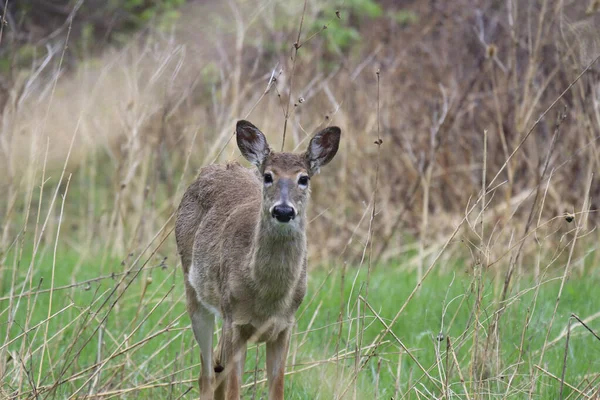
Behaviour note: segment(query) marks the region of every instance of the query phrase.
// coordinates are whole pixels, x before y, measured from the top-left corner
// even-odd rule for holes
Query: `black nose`
[[[295,213],[293,208],[287,205],[278,205],[273,208],[272,212],[272,216],[278,220],[280,222],[288,223],[286,222],[288,222],[295,217]]]

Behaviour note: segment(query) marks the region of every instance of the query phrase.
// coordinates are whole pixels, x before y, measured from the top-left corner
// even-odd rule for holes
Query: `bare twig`
[[[563,360],[562,372],[561,376],[560,385],[559,399],[562,400],[563,398],[563,391],[565,383],[565,378],[567,359],[571,329],[572,316],[571,316],[568,321],[567,335],[565,344],[565,348]]]
[[[290,78],[289,93],[287,105],[285,114],[282,143],[281,147],[281,151],[284,150],[288,120],[290,115],[290,105],[292,101],[293,91],[293,85],[295,73],[296,63],[298,55],[298,51],[301,45],[300,40],[303,25],[306,11],[307,0],[305,0],[302,14],[298,31],[297,39],[293,46],[292,67]]]

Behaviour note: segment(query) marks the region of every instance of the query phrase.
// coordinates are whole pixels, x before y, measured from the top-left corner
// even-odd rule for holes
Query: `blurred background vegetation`
[[[314,180],[309,231],[311,267],[328,266],[341,274],[341,302],[357,301],[355,288],[344,298],[345,266],[373,269],[418,283],[432,265],[441,276],[458,273],[470,280],[461,288],[469,300],[460,313],[475,341],[461,349],[464,375],[494,375],[501,386],[507,361],[491,351],[500,341],[497,329],[506,299],[526,293],[521,279],[530,279],[534,308],[541,282],[550,275],[594,280],[599,278],[600,118],[600,2],[596,0],[428,0],[293,0],[0,0],[3,18],[0,34],[0,289],[5,340],[49,315],[29,313],[29,302],[38,286],[46,291],[55,266],[64,266],[60,282],[73,297],[89,278],[127,276],[150,244],[163,243],[154,250],[139,277],[164,276],[174,282],[179,273],[174,240],[169,234],[181,195],[203,165],[230,160],[243,162],[232,138],[236,120],[246,118],[262,129],[274,149],[281,148],[284,122],[288,118],[286,150],[302,151],[314,131],[332,123],[343,128],[340,155]],[[486,344],[479,344],[478,325],[469,325],[482,309],[483,293],[489,294]],[[122,313],[130,321],[164,294],[158,288],[151,299],[144,299],[148,283],[141,283],[139,306]],[[17,323],[8,316],[26,307],[8,293],[29,293],[26,319]],[[578,299],[595,322],[599,314],[589,304],[590,288]],[[551,318],[554,298],[547,296],[540,327]],[[382,299],[390,309],[407,296],[408,286],[398,296]],[[523,345],[510,361],[520,377]],[[566,336],[553,330],[554,342],[546,335],[541,352]],[[527,309],[516,314],[527,330],[532,317]],[[11,360],[0,346],[0,373]],[[552,370],[558,377],[562,353],[556,352]],[[447,278],[434,289],[442,303]],[[12,386],[22,388],[30,375],[22,374]],[[516,348],[521,337],[517,335],[503,345]],[[582,369],[576,379],[595,381]],[[64,345],[56,343],[53,355],[64,354]],[[542,373],[530,366],[531,383]],[[341,346],[351,353],[358,340]],[[512,334],[523,326],[510,320]],[[92,348],[86,356],[91,364],[96,356]],[[428,356],[440,365],[439,352]],[[529,391],[529,380],[516,389]],[[328,296],[338,288],[324,286]],[[375,280],[386,287],[384,274]],[[424,308],[434,300],[421,299]],[[117,322],[119,332],[130,332]],[[107,378],[106,390],[115,382]]]
[[[346,131],[342,156],[316,183],[311,231],[313,261],[334,260],[343,248],[350,259],[359,258],[368,236],[368,213],[374,188],[377,125],[376,70],[381,70],[380,131],[382,138],[375,252],[377,260],[389,260],[411,252],[418,241],[422,250],[410,265],[416,267],[427,258],[422,248],[437,248],[465,214],[465,206],[481,192],[485,131],[487,135],[486,180],[494,184],[484,218],[495,229],[489,239],[489,251],[501,259],[510,240],[525,233],[528,212],[547,218],[543,239],[559,243],[564,227],[563,213],[575,213],[595,227],[598,212],[579,214],[587,197],[593,202],[586,207],[596,210],[599,194],[599,66],[594,64],[539,122],[537,118],[599,53],[597,1],[521,2],[462,0],[458,2],[349,0],[337,4],[315,0],[307,2],[295,68],[293,49],[305,3],[268,1],[72,1],[23,0],[3,3],[6,13],[0,48],[0,104],[2,111],[2,191],[0,214],[3,220],[1,243],[5,247],[23,224],[17,217],[29,201],[21,193],[38,177],[48,144],[48,170],[60,171],[73,136],[74,142],[67,169],[74,177],[70,190],[77,190],[78,208],[66,214],[79,239],[90,241],[92,232],[117,232],[110,247],[116,254],[128,252],[146,240],[172,211],[183,189],[203,164],[240,157],[230,140],[234,120],[247,117],[268,133],[272,145],[279,148],[287,101],[291,104],[288,150],[304,147],[306,136],[325,124],[336,123]],[[558,113],[564,113],[555,146],[550,149]],[[535,250],[537,242],[529,237],[523,251]],[[117,217],[117,210],[127,211],[127,218]],[[544,202],[535,194],[543,187]],[[549,163],[542,177],[546,157]]]

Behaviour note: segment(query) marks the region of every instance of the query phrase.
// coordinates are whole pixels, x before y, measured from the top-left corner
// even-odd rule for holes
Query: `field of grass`
[[[563,398],[587,398],[597,392],[600,367],[600,342],[579,324],[572,324],[566,355],[567,328],[571,314],[576,314],[597,330],[599,269],[585,266],[586,274],[566,280],[554,319],[553,313],[561,283],[560,270],[535,280],[521,275],[502,305],[496,334],[499,341],[489,342],[490,327],[499,311],[498,298],[503,283],[491,278],[475,279],[458,260],[453,274],[432,273],[409,301],[417,276],[402,270],[402,260],[396,264],[375,266],[370,274],[368,292],[366,267],[332,265],[311,271],[307,297],[300,310],[288,360],[286,397],[291,399],[370,398],[514,398],[558,398],[564,369]],[[151,254],[159,245],[154,242],[147,252],[119,260],[83,259],[67,244],[41,251],[34,261],[34,272],[29,281],[25,279],[32,249],[24,249],[21,258],[12,250],[3,256],[0,316],[4,376],[2,386],[5,395],[16,395],[20,398],[39,398],[93,395],[102,398],[193,398],[197,392],[196,379],[199,372],[199,354],[185,310],[182,275],[174,254],[168,258]],[[250,347],[247,356],[245,398],[265,398],[264,348]],[[166,248],[172,248],[173,237],[167,237]],[[392,323],[389,333],[379,336]]]
[[[237,119],[249,119],[265,132],[274,150],[302,151],[312,133],[332,124],[343,130],[339,154],[312,183],[308,233],[310,269],[308,294],[299,311],[287,363],[286,399],[600,399],[600,212],[600,77],[599,2],[531,0],[523,1],[460,0],[448,1],[345,0],[338,10],[329,0],[290,0],[118,2],[60,0],[61,7],[47,7],[48,0],[12,1],[3,5],[0,30],[0,399],[111,398],[136,399],[196,398],[200,356],[185,308],[182,274],[173,236],[173,216],[185,189],[203,165],[241,159],[232,134]],[[244,399],[266,399],[264,346],[250,346],[244,376]]]

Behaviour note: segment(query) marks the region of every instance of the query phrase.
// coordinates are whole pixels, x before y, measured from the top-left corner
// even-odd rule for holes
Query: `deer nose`
[[[288,222],[295,217],[295,212],[294,208],[288,205],[278,205],[274,207],[273,208],[272,213],[272,217],[276,218],[279,222],[287,223]]]

